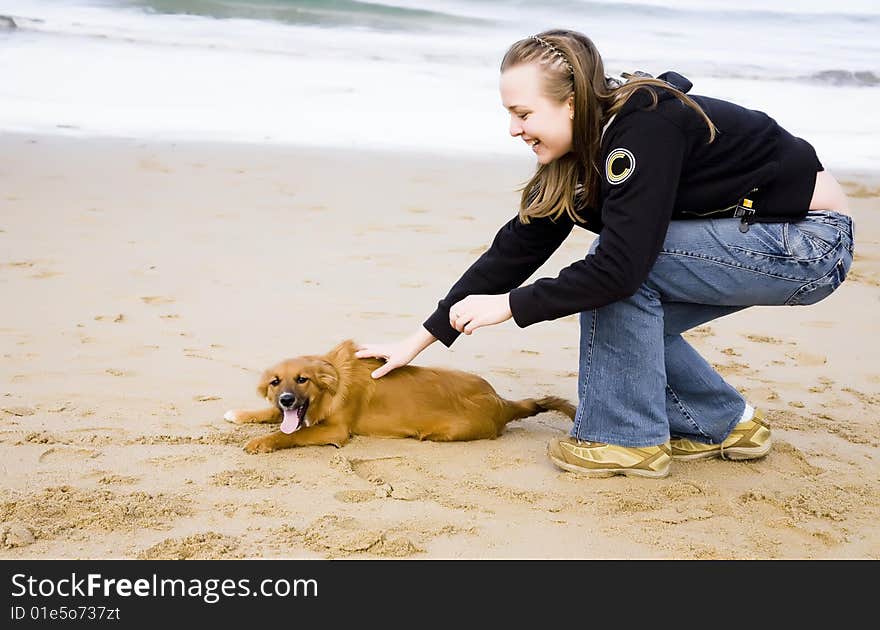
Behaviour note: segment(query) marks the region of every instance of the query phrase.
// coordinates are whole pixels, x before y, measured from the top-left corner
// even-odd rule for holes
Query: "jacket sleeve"
[[[680,127],[656,111],[633,111],[606,140],[602,168],[604,197],[601,210],[602,227],[597,248],[593,253],[563,269],[556,278],[544,278],[510,292],[510,305],[514,320],[521,327],[604,306],[634,294],[646,279],[661,249],[672,214],[687,145],[686,138]],[[632,162],[629,174],[622,167],[628,163]]]
[[[501,294],[517,287],[536,271],[558,248],[573,229],[573,221],[565,215],[554,221],[548,218],[531,219],[528,224],[522,224],[517,215],[504,225],[497,233],[489,249],[480,256],[452,287],[446,297],[439,301],[437,309],[422,325],[448,348],[460,334],[449,324],[449,312],[452,305],[469,295],[480,294]]]

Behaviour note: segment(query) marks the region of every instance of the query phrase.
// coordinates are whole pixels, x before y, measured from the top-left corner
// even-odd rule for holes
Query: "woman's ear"
[[[573,120],[574,118],[574,94],[571,94],[568,100],[568,106],[570,119]]]
[[[333,394],[337,392],[339,380],[337,371],[329,362],[325,362],[316,368],[315,377],[314,377],[319,386],[329,391]]]

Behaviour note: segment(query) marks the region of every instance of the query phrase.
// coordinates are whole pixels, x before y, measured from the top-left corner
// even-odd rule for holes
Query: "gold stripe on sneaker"
[[[658,452],[634,467],[651,470],[658,470],[652,467],[652,464],[659,459],[671,459],[671,450],[665,445],[659,445],[659,449]]]
[[[761,446],[762,442],[753,439],[757,433],[764,429],[769,429],[769,426],[756,417],[754,417],[749,422],[753,423],[748,432],[743,434],[736,442],[725,447],[726,448],[734,447],[751,446],[756,447]],[[733,432],[736,432],[736,427]]]

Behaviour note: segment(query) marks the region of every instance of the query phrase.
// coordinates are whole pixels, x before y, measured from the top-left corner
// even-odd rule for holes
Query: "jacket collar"
[[[637,109],[641,109],[651,105],[652,99],[647,90],[638,90],[630,97],[622,109],[618,113],[619,118],[628,113]],[[668,71],[658,76],[657,79],[663,81],[682,92],[686,93],[694,86],[689,80],[676,72]],[[659,101],[667,100],[673,98],[677,98],[671,92],[656,88],[650,87],[649,89],[656,93]]]
[[[647,90],[638,90],[630,97],[618,113],[611,117],[602,130],[601,138],[603,139],[606,132],[615,120],[623,117],[633,111],[649,107],[652,103],[652,99]],[[686,94],[694,85],[685,77],[673,71],[667,71],[657,77],[656,78],[668,84]],[[658,103],[669,99],[676,98],[671,92],[653,87],[648,88],[658,95]]]

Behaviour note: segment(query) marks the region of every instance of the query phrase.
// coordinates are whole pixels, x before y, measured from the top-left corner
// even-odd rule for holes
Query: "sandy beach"
[[[775,449],[763,460],[676,462],[668,479],[583,479],[556,469],[544,454],[548,440],[567,433],[569,421],[550,412],[512,423],[499,439],[451,444],[356,437],[345,448],[313,447],[249,456],[242,445],[271,427],[224,422],[225,410],[261,406],[255,387],[262,369],[287,356],[323,353],[345,338],[363,342],[393,341],[415,330],[465,268],[487,247],[499,226],[516,213],[517,188],[533,169],[531,161],[308,149],[280,146],[155,143],[0,134],[0,557],[9,559],[206,558],[605,558],[880,559],[880,346],[876,319],[880,296],[880,178],[836,173],[845,182],[856,227],[856,258],[847,282],[830,298],[811,307],[758,307],[686,332],[687,337],[751,402],[764,408],[774,430]],[[480,374],[508,399],[554,394],[576,401],[578,323],[573,316],[520,329],[511,321],[460,338],[450,350],[435,342],[415,363],[460,368]],[[577,229],[535,277],[551,275],[586,252],[593,235]]]

